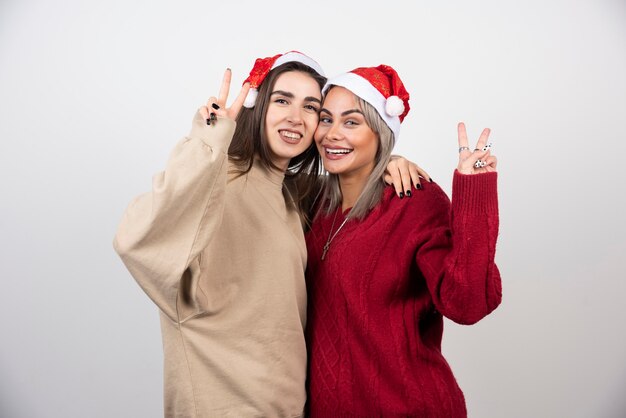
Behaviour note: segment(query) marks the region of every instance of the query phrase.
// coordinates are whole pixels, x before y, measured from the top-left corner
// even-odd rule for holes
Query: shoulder
[[[435,183],[422,184],[422,189],[413,189],[410,197],[399,198],[392,187],[386,187],[380,204],[370,213],[370,218],[374,223],[383,222],[390,229],[405,235],[448,224],[450,215],[450,200],[443,190]]]
[[[422,182],[422,189],[417,189],[413,188],[411,192],[411,196],[406,196],[401,199],[395,193],[393,187],[389,186],[385,188],[382,201],[381,208],[384,211],[396,212],[400,213],[405,217],[413,218],[422,217],[426,214],[438,213],[442,212],[448,213],[450,206],[450,200],[446,193],[443,191],[439,185],[433,182]]]

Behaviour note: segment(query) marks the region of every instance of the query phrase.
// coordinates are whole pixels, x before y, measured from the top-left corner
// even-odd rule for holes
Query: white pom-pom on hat
[[[388,115],[393,116],[399,116],[403,113],[405,109],[403,101],[397,96],[393,95],[388,97],[385,104],[385,110]]]
[[[243,106],[247,108],[253,108],[255,105],[258,94],[258,90],[253,88],[250,88],[244,101]]]
[[[394,140],[398,141],[402,122],[410,109],[409,100],[410,96],[396,71],[390,66],[382,64],[376,67],[360,67],[353,70],[328,79],[323,89],[324,95],[332,85],[346,88],[373,106],[394,134]]]

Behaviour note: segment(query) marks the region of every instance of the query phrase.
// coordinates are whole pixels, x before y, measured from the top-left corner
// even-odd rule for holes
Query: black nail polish
[[[421,190],[422,188],[421,184],[417,184],[416,187],[416,189]]]
[[[399,193],[399,198],[402,199],[404,198],[404,193],[402,192]]]
[[[210,119],[206,119],[206,123],[207,125],[211,125],[211,120]]]
[[[409,197],[413,196],[412,195],[411,191],[409,190],[406,191],[406,196]]]
[[[216,119],[216,114],[212,112],[210,115],[210,119],[213,121],[217,120]]]
[[[429,178],[429,182],[432,183],[433,181],[433,179],[431,178]]]
[[[212,105],[213,109],[218,110],[220,109],[220,106],[215,103],[212,103]]]

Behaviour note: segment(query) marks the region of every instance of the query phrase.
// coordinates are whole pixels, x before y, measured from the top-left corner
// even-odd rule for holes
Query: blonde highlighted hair
[[[376,133],[378,140],[378,146],[375,158],[375,165],[367,180],[364,188],[347,217],[349,219],[353,218],[362,219],[380,202],[385,185],[383,176],[390,159],[395,140],[391,130],[381,117],[376,109],[366,101],[355,95],[358,104],[368,126]],[[327,214],[334,212],[342,204],[342,196],[338,174],[326,173],[321,199],[323,203],[319,208]],[[326,91],[326,95],[334,87],[332,86]]]

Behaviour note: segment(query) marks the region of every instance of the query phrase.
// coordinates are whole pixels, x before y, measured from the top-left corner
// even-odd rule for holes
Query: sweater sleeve
[[[207,245],[214,229],[221,223],[224,205],[224,196],[227,179],[227,151],[235,129],[235,121],[220,118],[216,124],[209,126],[200,114],[196,112],[190,134],[176,145],[169,158],[165,170],[153,176],[152,191],[138,197],[127,207],[112,244],[134,278],[156,305],[174,322],[180,321],[177,306],[178,294],[183,278],[189,276],[190,265]]]
[[[420,246],[416,255],[416,261],[424,275],[430,292],[437,310],[450,319],[461,324],[472,324],[477,322],[496,308],[501,303],[501,278],[494,260],[499,225],[497,193],[497,172],[474,175],[463,175],[455,171],[451,206],[450,210],[433,210],[427,222],[430,226],[422,235]]]

